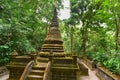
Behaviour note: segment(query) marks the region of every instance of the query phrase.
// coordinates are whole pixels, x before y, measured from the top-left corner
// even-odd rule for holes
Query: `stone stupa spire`
[[[54,13],[52,21],[50,27],[58,27],[59,25],[57,18],[57,10],[55,5],[54,8]]]
[[[50,26],[47,32],[46,39],[45,37],[44,44],[42,46],[40,54],[41,55],[45,56],[46,54],[50,54],[50,50],[51,52],[52,50],[53,54],[62,54],[60,55],[64,54],[63,42],[62,39],[60,31],[59,26],[57,15],[57,11],[56,2],[55,2],[53,14],[53,18],[52,18]]]
[[[58,43],[62,44],[63,42],[61,37],[60,28],[59,30],[59,25],[57,17],[57,9],[56,4],[55,2],[54,9],[53,16],[50,27],[49,26],[48,32],[45,39],[45,43],[49,44],[47,43],[51,44],[52,43],[53,44]]]

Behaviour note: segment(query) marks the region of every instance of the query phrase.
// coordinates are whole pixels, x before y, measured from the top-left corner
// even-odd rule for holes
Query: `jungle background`
[[[96,64],[101,64],[114,73],[119,74],[120,74],[120,0],[70,0],[70,10],[71,10],[70,14],[71,14],[70,18],[62,20],[59,19],[59,24],[61,31],[62,36],[64,43],[65,52],[68,54],[73,54],[73,53],[79,56],[83,55],[96,62]],[[10,61],[9,56],[15,49],[20,55],[22,55],[33,51],[40,50],[41,45],[44,43],[44,39],[46,36],[47,30],[50,24],[53,14],[53,9],[54,1],[52,0],[0,0],[0,65],[4,65]],[[60,9],[65,8],[62,4],[62,0],[58,0],[58,13]]]

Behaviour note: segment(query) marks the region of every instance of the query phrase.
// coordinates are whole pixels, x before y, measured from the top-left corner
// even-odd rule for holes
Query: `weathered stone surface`
[[[8,75],[10,75],[8,80],[19,80],[24,70],[25,66],[15,65],[8,65],[6,66],[7,68],[10,72],[10,74]]]
[[[83,61],[78,58],[77,61],[78,64],[80,69],[79,71],[80,71],[82,75],[88,75],[88,68],[86,68],[86,66],[81,62]]]
[[[52,61],[51,71],[52,75],[51,78],[52,76],[52,80],[77,80],[77,75],[76,77],[77,73],[77,72],[79,68],[77,64],[78,63],[74,64],[74,63],[73,59],[74,61],[73,57],[62,57],[60,58],[53,58]]]
[[[99,79],[106,80],[120,80],[120,76],[118,75],[113,74],[108,70],[106,69],[102,66],[97,66],[97,75],[101,78]]]
[[[0,67],[0,80],[7,80],[9,77],[9,73],[8,69],[4,66]]]
[[[57,17],[57,12],[55,7],[54,12],[54,13],[52,21],[50,26],[48,30],[48,32],[45,39],[44,44],[43,44],[40,52],[41,53],[37,54],[43,57],[47,56],[45,57],[47,57],[49,53],[50,55],[51,50],[53,54],[64,54],[63,41],[62,40],[60,31],[58,22]]]
[[[83,57],[82,62],[84,62],[87,66],[88,67],[92,70],[96,70],[97,72],[96,73],[98,77],[102,80],[119,80],[120,78],[120,76],[118,75],[113,74],[108,70],[101,65],[95,65],[94,62],[86,58],[84,58]]]
[[[27,55],[22,55],[24,56],[15,55],[17,56],[12,57],[14,56],[11,57],[11,62],[10,63],[6,65],[7,68],[10,72],[9,76],[10,74],[9,80],[19,80],[23,72],[25,67],[26,67],[27,63],[32,60],[31,56]]]

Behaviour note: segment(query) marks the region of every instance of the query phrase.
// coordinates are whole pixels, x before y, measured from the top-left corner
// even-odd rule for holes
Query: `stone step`
[[[52,50],[50,49],[43,49],[40,51],[46,52],[50,52]],[[53,48],[52,52],[64,52],[64,50],[56,50],[58,49],[54,50]]]
[[[17,56],[11,60],[13,61],[11,62],[20,62],[27,63],[31,61],[31,57],[29,56]]]
[[[38,54],[50,54],[50,51],[44,52],[42,51]],[[63,52],[58,52],[60,53],[56,52],[52,52],[55,54],[66,54]]]
[[[53,54],[51,54],[47,52],[48,53],[44,52],[46,53],[43,52],[38,54],[39,57],[50,58],[50,56],[55,57],[65,57],[67,55],[63,52],[53,52]]]
[[[45,67],[41,65],[40,67],[38,66],[34,66],[33,65],[32,70],[45,70]]]
[[[59,50],[65,50],[62,48],[43,48],[40,50],[49,50],[50,53],[50,51]]]
[[[68,67],[70,66],[66,67],[68,66],[56,66],[58,67],[54,66],[50,68],[53,70],[63,70],[61,71],[70,70],[79,70],[79,68],[77,66],[73,67]]]
[[[38,64],[33,66],[30,72],[27,77],[27,80],[43,80],[43,78],[45,70],[47,63],[43,63],[41,62]]]
[[[45,46],[41,48],[44,49],[63,49],[63,47],[59,47],[58,45],[58,47],[54,46]]]
[[[73,64],[73,58],[71,57],[59,57],[57,58],[53,58],[53,63],[56,64]]]
[[[47,65],[47,63],[43,62],[37,62],[37,65],[35,65],[31,68],[33,69],[38,70],[45,70],[45,69]]]
[[[28,75],[27,78],[27,80],[43,80],[43,76],[37,75]]]
[[[44,75],[44,70],[31,70],[29,74],[40,75]]]
[[[48,47],[46,46],[57,47],[63,47],[63,45],[59,44],[43,44],[42,48],[43,47]]]
[[[64,49],[49,49],[45,48],[47,49],[42,49],[40,50],[46,52],[47,51],[52,52],[50,51],[55,52],[64,52]]]
[[[38,57],[37,60],[39,62],[48,62],[49,59],[48,58]]]
[[[76,65],[72,64],[54,64],[51,66],[60,67],[76,67]]]
[[[17,65],[26,66],[27,64],[28,63],[18,62],[11,62],[10,65]]]

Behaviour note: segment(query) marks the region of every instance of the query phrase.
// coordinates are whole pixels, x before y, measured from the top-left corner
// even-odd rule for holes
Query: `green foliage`
[[[5,50],[6,52],[0,48],[1,55],[0,60],[1,60],[0,63],[1,65],[5,62],[7,61],[3,61],[8,59],[7,55],[9,54],[6,54],[11,52],[15,50],[21,55],[22,54],[27,54],[25,53],[30,52],[40,48],[44,41],[44,40],[48,26],[52,17],[53,7],[53,0],[41,0],[43,1],[37,0],[5,0],[1,0],[0,3],[0,47],[3,46],[7,46],[10,51],[10,52],[9,52],[6,50]],[[4,57],[3,55],[4,53]]]
[[[113,57],[109,59],[108,60],[103,62],[104,66],[108,69],[114,73],[119,74],[120,76],[120,59],[115,57]]]
[[[9,62],[9,55],[11,51],[9,47],[5,45],[4,46],[0,46],[0,66],[5,64]]]
[[[85,53],[91,60],[95,60],[97,62],[95,63],[101,64],[107,68],[114,73],[119,74],[120,74],[120,67],[119,69],[120,61],[117,51],[115,51],[116,47],[116,44],[117,42],[118,50],[120,49],[119,43],[120,43],[119,35],[120,36],[120,15],[120,1],[118,0],[110,1],[112,0],[70,0],[71,4],[71,16],[68,20],[64,20],[64,35],[66,35],[62,38],[64,38],[65,50],[67,50],[67,52],[71,52],[70,51],[71,42],[70,37],[74,38],[73,39],[73,52],[76,53],[78,54],[76,55],[80,55],[84,52],[83,56]],[[72,30],[71,32],[71,27],[73,28],[73,32]],[[71,34],[72,31],[72,35],[73,36],[69,35]],[[118,29],[118,34],[117,32]],[[117,52],[117,57],[116,55]],[[113,52],[110,52],[111,51]]]
[[[9,45],[7,46],[11,47],[12,51],[15,50],[19,52],[21,54],[40,48],[42,44],[43,43],[47,28],[48,25],[52,17],[53,5],[53,0],[45,1],[47,0],[40,2],[42,1],[36,0],[30,0],[26,1],[16,0],[12,1],[8,0],[1,0],[0,3],[0,12],[1,10],[0,17],[0,35],[1,33],[0,40],[0,45]]]
[[[73,51],[73,53],[77,53],[77,55],[81,55],[83,53],[87,55],[90,59],[95,60],[97,64],[101,64],[107,68],[114,73],[120,74],[120,55],[117,51],[113,51],[115,50],[116,42],[119,43],[119,40],[116,40],[115,36],[116,34],[116,27],[120,27],[119,21],[120,22],[119,16],[120,18],[120,4],[119,0],[113,0],[115,1],[109,0],[70,0],[71,4],[71,16],[68,20],[64,20],[64,21],[60,23],[64,42],[65,49],[66,53],[70,53],[70,51]],[[56,0],[5,0],[1,0],[0,3],[0,65],[4,65],[5,63],[9,62],[9,54],[14,50],[15,50],[20,54],[24,54],[28,52],[33,51],[40,48],[44,41],[44,39],[52,17],[53,7],[53,2]],[[61,0],[58,0],[58,3],[59,9],[62,8],[61,4]]]
[[[119,74],[120,76],[120,53],[119,53],[115,51],[111,50],[112,51],[106,52],[102,51],[90,53],[86,53],[86,54],[88,57],[89,58],[94,61],[97,63],[95,64],[100,64],[107,68],[108,69],[113,73],[115,74]]]
[[[15,50],[18,52],[20,52],[20,54],[22,54],[28,51],[31,51],[35,49],[31,46],[31,45],[29,41],[27,40],[25,34],[26,36],[27,30],[23,30],[22,27],[16,26],[15,27],[10,25],[7,25],[3,24],[2,26],[1,24],[0,31],[0,36],[1,34],[0,39],[1,39],[0,42],[1,46],[4,45],[6,45],[11,48],[12,51]]]

